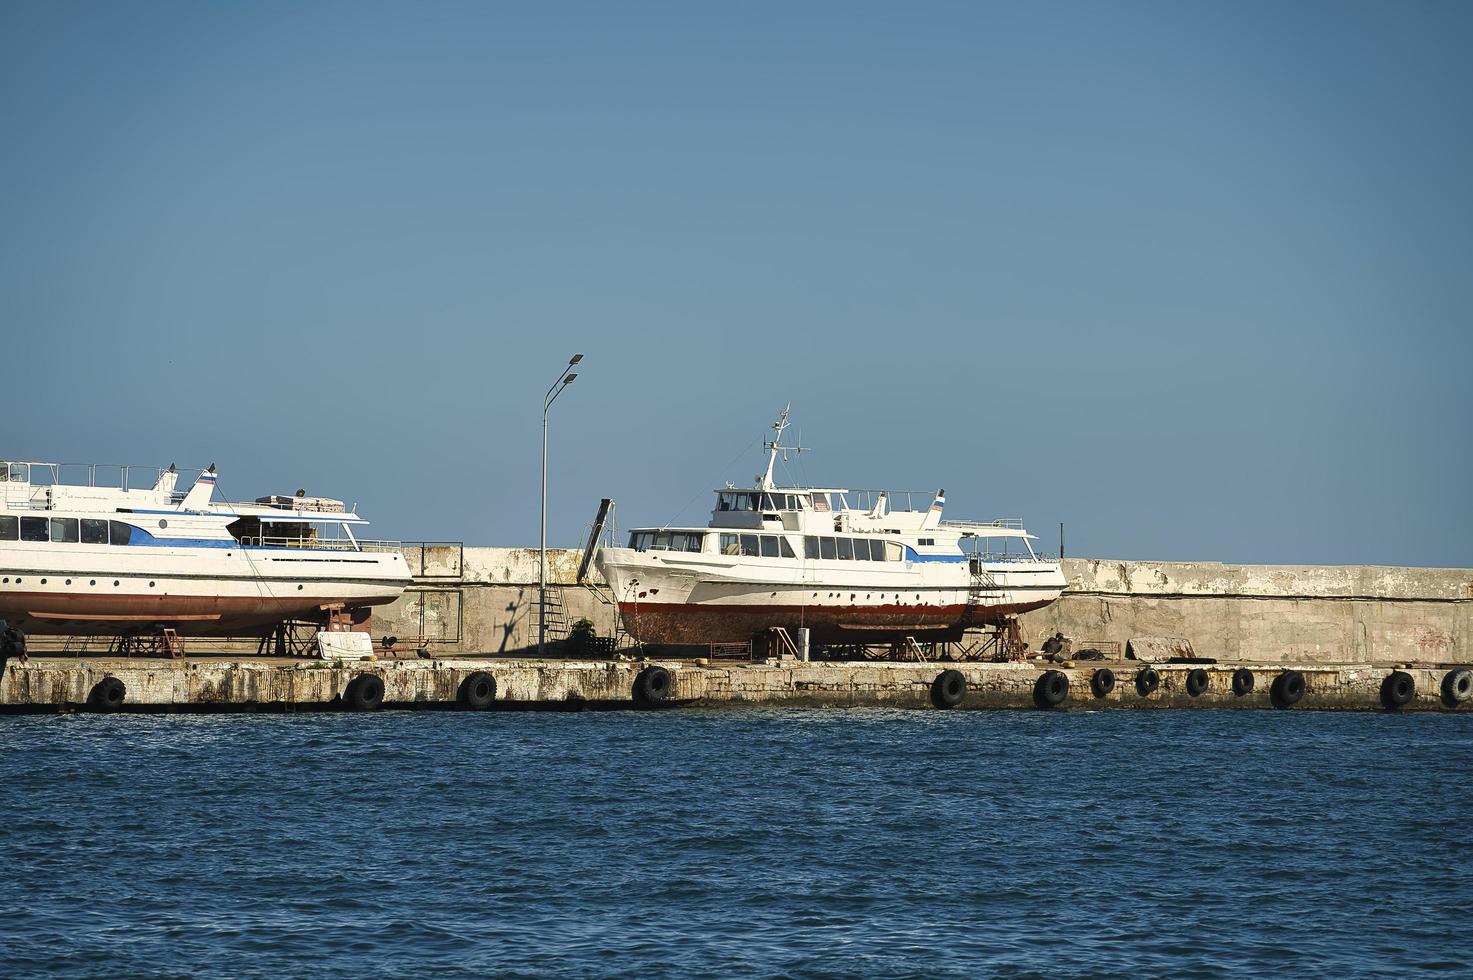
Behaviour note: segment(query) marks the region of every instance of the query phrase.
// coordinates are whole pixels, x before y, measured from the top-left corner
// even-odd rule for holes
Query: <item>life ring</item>
[[[113,676],[107,676],[96,683],[90,691],[86,705],[92,710],[99,713],[111,713],[120,709],[126,698],[126,686],[122,680]]]
[[[1187,673],[1185,683],[1185,688],[1188,695],[1194,699],[1209,689],[1210,681],[1209,676],[1206,671],[1200,668],[1195,668]]]
[[[1036,682],[1033,693],[1035,705],[1040,708],[1051,708],[1056,707],[1068,697],[1069,679],[1065,674],[1057,670],[1050,670],[1043,673]]]
[[[931,701],[936,708],[954,708],[963,701],[967,692],[966,678],[959,670],[947,669],[936,676],[931,685]]]
[[[1232,690],[1236,696],[1244,696],[1252,692],[1255,687],[1255,676],[1251,670],[1244,668],[1240,668],[1234,671],[1232,679]]]
[[[666,668],[658,666],[649,666],[640,671],[634,680],[632,694],[635,704],[645,707],[653,707],[666,701],[672,692],[673,684],[671,675]]]
[[[1135,688],[1140,696],[1146,697],[1156,691],[1159,686],[1160,680],[1158,672],[1153,667],[1144,667],[1136,673],[1135,682]]]
[[[1447,672],[1441,683],[1441,689],[1444,700],[1449,706],[1467,702],[1473,695],[1473,670],[1466,668],[1457,668]]]
[[[1382,705],[1389,710],[1393,710],[1403,707],[1411,702],[1415,694],[1415,679],[1409,674],[1400,670],[1391,672],[1383,681],[1380,690],[1380,697]]]
[[[496,699],[497,685],[493,675],[483,671],[476,671],[467,676],[459,687],[457,699],[461,706],[470,710],[488,710]]]
[[[1090,680],[1091,691],[1096,698],[1105,698],[1112,692],[1115,686],[1115,677],[1111,668],[1100,668],[1093,673]]]
[[[375,674],[362,674],[349,683],[343,695],[343,701],[349,710],[359,712],[373,711],[380,708],[384,699],[385,688],[383,680]]]
[[[1275,678],[1270,691],[1271,701],[1275,707],[1284,708],[1290,707],[1299,701],[1304,695],[1306,688],[1304,677],[1298,670],[1287,670]]]

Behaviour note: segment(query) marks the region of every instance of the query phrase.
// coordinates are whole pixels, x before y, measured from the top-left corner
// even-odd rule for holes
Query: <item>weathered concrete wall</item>
[[[259,659],[156,662],[35,658],[0,671],[0,711],[75,711],[99,709],[92,695],[99,683],[121,681],[125,690],[112,709],[126,711],[317,710],[346,707],[349,683],[366,674],[382,679],[385,706],[455,706],[460,685],[476,671],[492,675],[496,686],[494,707],[634,706],[635,683],[646,662],[476,659],[381,661],[347,664]],[[664,662],[670,677],[669,702],[692,704],[931,708],[933,685],[946,665],[930,663],[850,663],[702,664]],[[1194,696],[1187,688],[1188,665],[1158,667],[1159,687],[1142,690],[1135,684],[1140,665],[1116,665],[1112,689],[1095,691],[1090,683],[1101,666],[1071,666],[1056,670],[1069,680],[1058,708],[1267,708],[1274,704],[1272,681],[1286,666],[1255,667],[1256,683],[1251,693],[1234,694],[1231,665],[1204,669],[1208,687]],[[1312,710],[1376,710],[1382,708],[1381,685],[1390,671],[1361,665],[1304,669],[1302,695],[1291,707]],[[950,665],[966,681],[957,708],[1033,708],[1039,705],[1037,687],[1046,675],[1040,667],[1016,663]],[[1443,671],[1416,667],[1408,672],[1415,686],[1402,711],[1470,711],[1473,703],[1443,696]]]
[[[1023,617],[1025,637],[1036,649],[1041,639],[1059,630],[1074,640],[1076,650],[1095,641],[1123,644],[1132,636],[1158,635],[1188,637],[1199,655],[1237,661],[1285,661],[1303,663],[1473,662],[1473,570],[1361,566],[1268,566],[1069,559],[1064,564],[1070,587],[1058,603]]]
[[[1237,661],[1314,663],[1473,662],[1473,570],[1356,566],[1279,566],[1068,559],[1063,563],[1070,587],[1058,603],[1023,617],[1024,637],[1034,649],[1057,630],[1074,639],[1076,648],[1101,641],[1123,646],[1133,636],[1180,636],[1190,639],[1199,655]],[[407,641],[425,636],[432,652],[506,654],[525,652],[537,644],[537,549],[516,548],[427,549],[426,567],[436,575],[423,577],[403,599],[374,613],[373,636],[397,635]],[[566,622],[588,617],[600,635],[613,635],[615,610],[593,591],[572,585],[580,553],[561,549],[549,551],[549,582],[560,584]]]

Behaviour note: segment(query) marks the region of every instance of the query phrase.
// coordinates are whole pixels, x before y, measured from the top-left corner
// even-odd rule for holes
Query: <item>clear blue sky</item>
[[[1289,3],[73,3],[9,1],[0,6],[0,306],[6,341],[4,455],[29,458],[221,465],[223,491],[236,498],[297,489],[356,500],[382,536],[536,544],[540,397],[569,353],[584,352],[579,379],[554,407],[550,541],[574,544],[602,495],[617,498],[620,524],[705,521],[711,488],[755,473],[765,425],[791,399],[814,483],[947,489],[952,517],[1023,516],[1050,543],[1065,520],[1071,553],[1096,557],[1472,565],[1473,5],[1461,2]]]

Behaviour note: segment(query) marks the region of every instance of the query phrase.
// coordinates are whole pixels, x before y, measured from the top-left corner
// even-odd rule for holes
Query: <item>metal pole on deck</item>
[[[547,563],[546,558],[547,473],[547,451],[548,415],[551,405],[564,389],[576,379],[577,373],[568,373],[567,368],[578,364],[583,355],[577,352],[559,373],[558,378],[545,394],[542,421],[541,491],[539,602],[538,658],[545,656]]]

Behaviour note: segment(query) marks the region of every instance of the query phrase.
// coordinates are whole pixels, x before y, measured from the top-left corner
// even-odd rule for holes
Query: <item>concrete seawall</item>
[[[1025,639],[1036,650],[1057,630],[1074,640],[1076,649],[1093,644],[1114,644],[1122,651],[1131,636],[1172,636],[1190,638],[1198,656],[1246,662],[1341,663],[1473,663],[1473,570],[1358,566],[1281,566],[1066,559],[1063,567],[1070,583],[1061,601],[1021,618]],[[434,548],[418,563],[428,571],[400,601],[375,613],[373,635],[423,639],[431,653],[510,655],[536,647],[538,555],[535,549],[485,548]],[[559,584],[567,622],[588,617],[600,635],[613,634],[615,609],[589,590],[572,585],[579,555],[574,550],[549,551],[549,581]]]
[[[493,679],[486,708],[650,707],[640,699],[640,677],[662,669],[669,681],[659,705],[941,708],[937,686],[951,674],[956,709],[1019,709],[1285,708],[1291,710],[1373,710],[1386,708],[1383,688],[1392,671],[1359,664],[1294,670],[1287,665],[1255,665],[1253,690],[1235,694],[1233,666],[1115,664],[1048,668],[1026,664],[845,663],[695,664],[688,662],[461,660],[366,662],[346,664],[266,659],[169,661],[33,659],[27,664],[11,664],[0,676],[0,712],[308,710],[465,707],[465,687],[476,677]],[[1414,668],[1401,672],[1413,685],[1399,711],[1473,711],[1473,698],[1459,702],[1444,694],[1445,669]],[[1290,705],[1276,696],[1275,678],[1298,675],[1303,687]],[[356,704],[351,692],[361,677],[377,679],[377,700]],[[1053,680],[1055,701],[1041,700],[1041,685]],[[1107,692],[1096,677],[1108,669],[1114,682]],[[1155,672],[1155,686],[1140,685],[1148,671]],[[1192,693],[1192,671],[1205,688]],[[1473,693],[1473,675],[1464,686]]]

